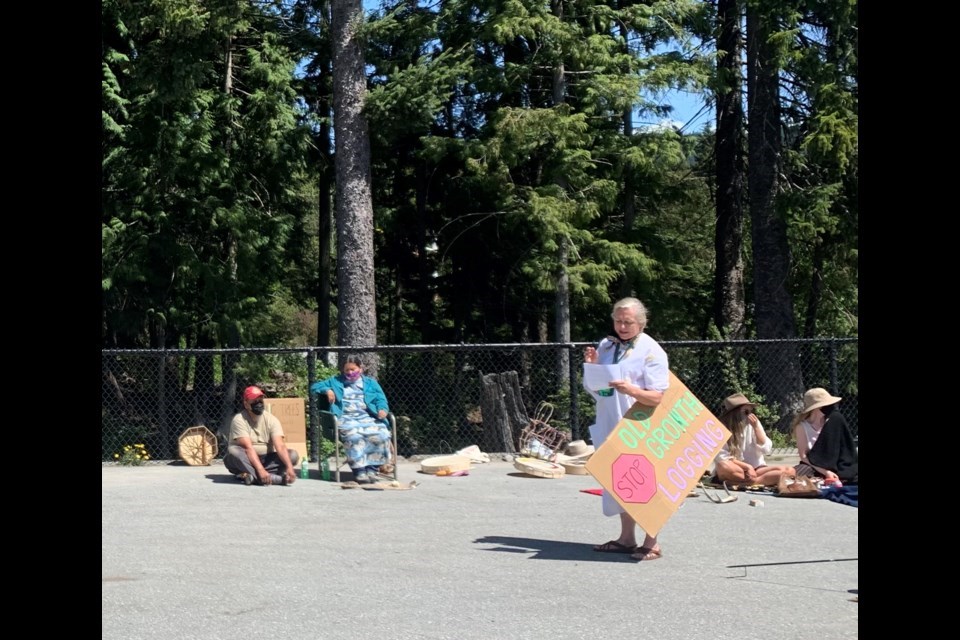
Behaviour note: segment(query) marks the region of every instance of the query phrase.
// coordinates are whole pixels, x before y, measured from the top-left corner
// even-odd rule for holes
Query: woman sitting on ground
[[[795,472],[792,466],[766,466],[764,455],[772,454],[772,442],[767,436],[760,421],[755,413],[756,404],[751,402],[742,394],[738,393],[730,396],[724,400],[719,418],[731,433],[730,438],[716,457],[714,476],[716,481],[752,485],[776,486],[782,474],[793,476]]]
[[[362,484],[375,483],[384,465],[389,465],[391,458],[391,432],[386,419],[389,409],[386,397],[379,383],[373,379],[362,375],[363,365],[359,355],[348,355],[339,374],[311,385],[310,391],[325,398],[330,407],[330,411],[337,417],[338,435],[344,447],[347,461],[353,472],[355,481]]]
[[[856,445],[845,418],[836,407],[842,398],[833,396],[822,388],[814,388],[805,392],[803,398],[803,409],[794,420],[794,433],[797,441],[798,453],[801,461],[796,467],[797,476],[811,476],[823,478],[827,484],[832,484],[839,480],[847,484],[856,484],[858,480],[858,453]]]

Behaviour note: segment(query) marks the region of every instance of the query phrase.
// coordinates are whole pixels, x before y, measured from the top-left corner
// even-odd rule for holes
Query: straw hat
[[[594,453],[595,449],[593,445],[587,445],[584,440],[576,440],[567,444],[565,452],[567,456],[574,457],[578,457],[587,456]]]
[[[585,466],[586,461],[594,454],[596,448],[592,445],[587,445],[584,440],[576,440],[567,444],[565,450],[567,454],[558,454],[555,461],[562,466],[567,473],[575,475],[586,475],[587,473]]]
[[[581,458],[558,457],[557,463],[562,466],[566,474],[573,475],[588,475],[589,473],[586,468],[586,462]]]
[[[803,398],[803,406],[802,413],[806,413],[815,409],[834,404],[840,402],[843,398],[830,395],[824,388],[812,388],[805,392]]]
[[[745,406],[755,409],[757,405],[751,402],[741,392],[730,396],[725,399],[722,404],[721,413],[719,417],[722,418],[738,408]]]

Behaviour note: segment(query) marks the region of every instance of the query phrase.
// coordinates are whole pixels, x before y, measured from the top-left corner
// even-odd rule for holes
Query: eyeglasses
[[[637,322],[633,321],[628,321],[614,320],[614,324],[616,325],[623,326],[633,326],[638,324]]]

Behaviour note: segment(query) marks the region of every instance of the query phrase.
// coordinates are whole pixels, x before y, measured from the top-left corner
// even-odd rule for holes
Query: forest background
[[[659,340],[856,336],[858,309],[858,3],[847,0],[605,0],[462,0],[386,2],[367,14],[358,0],[260,2],[248,0],[105,0],[102,4],[102,348],[199,348],[349,344],[406,344],[594,341],[609,332],[609,304],[623,295],[638,295],[651,309],[649,332]],[[676,89],[699,92],[714,111],[714,124],[695,133],[634,123],[670,117],[671,105],[651,98]],[[352,170],[368,185],[367,198],[342,177]],[[369,308],[369,315],[345,313],[353,303]],[[355,55],[344,55],[343,33]],[[351,113],[345,99],[363,108]]]

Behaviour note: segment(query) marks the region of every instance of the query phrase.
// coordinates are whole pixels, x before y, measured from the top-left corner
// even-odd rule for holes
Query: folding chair
[[[330,410],[320,409],[319,414],[320,430],[324,438],[329,438],[335,443],[334,458],[335,463],[333,468],[335,481],[340,483],[340,469],[348,461],[342,450],[343,444],[339,436],[337,417]],[[392,412],[387,414],[387,419],[390,425],[391,430],[390,459],[389,463],[392,467],[392,473],[379,475],[386,475],[394,480],[398,480],[398,473],[396,449],[397,437],[397,424],[395,416]]]

